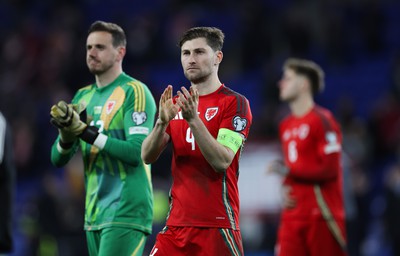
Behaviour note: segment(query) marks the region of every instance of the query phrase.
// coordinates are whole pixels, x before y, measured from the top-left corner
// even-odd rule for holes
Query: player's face
[[[304,81],[304,77],[297,75],[293,70],[289,69],[285,69],[282,77],[280,81],[279,80],[280,98],[281,100],[286,102],[290,102],[294,100],[300,95]]]
[[[197,38],[184,43],[181,48],[181,61],[185,77],[193,83],[200,83],[206,81],[210,77],[212,73],[216,72],[218,65],[220,61],[218,55],[223,53],[219,51],[214,51],[207,43],[205,38]]]
[[[91,32],[88,36],[86,46],[87,54],[86,59],[88,68],[92,74],[98,75],[102,74],[106,72],[113,67],[119,58],[119,49],[114,47],[112,44],[112,36],[110,33],[101,31]]]

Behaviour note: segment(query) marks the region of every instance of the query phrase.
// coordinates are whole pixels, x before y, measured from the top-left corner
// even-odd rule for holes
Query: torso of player
[[[216,173],[203,156],[188,124],[182,117],[180,111],[170,123],[169,130],[173,147],[172,173],[173,177],[173,186],[171,191],[172,199],[170,215],[166,225],[181,226],[218,227],[239,229],[238,221],[239,203],[237,183],[238,179],[238,163],[239,151],[236,155],[230,167],[223,173]],[[228,128],[232,129],[234,116],[227,115],[227,109],[230,101],[235,98],[220,92],[221,88],[216,92],[199,98],[198,114],[212,136],[216,138],[220,128]]]
[[[143,165],[135,166],[114,157],[106,151],[101,151],[96,147],[81,141],[81,148],[85,166],[86,200],[85,228],[89,230],[95,230],[111,226],[132,227],[150,233],[152,204],[148,197],[151,193],[151,187]],[[75,98],[76,103],[85,104],[88,118],[87,124],[98,127],[100,132],[113,139],[117,139],[124,143],[128,136],[132,135],[131,131],[137,132],[134,128],[143,123],[143,119],[135,115],[144,112],[132,112],[135,101],[134,90],[142,88],[140,83],[128,76],[122,75],[107,87],[98,88],[94,85],[83,88]],[[125,132],[125,127],[129,127],[129,131]],[[139,111],[143,111],[139,106]],[[125,157],[133,157],[128,155]]]
[[[330,146],[330,136],[333,143],[339,143],[340,133],[337,129],[335,121],[330,120],[334,125],[332,130],[326,130],[317,109],[315,108],[301,118],[291,116],[283,121],[280,128],[280,133],[284,156],[285,163],[289,170],[294,169],[300,170],[306,172],[310,169],[314,169],[321,165],[321,163],[326,155],[325,149]],[[293,195],[297,201],[296,208],[284,211],[283,216],[289,218],[294,216],[311,217],[321,218],[321,214],[315,199],[314,190],[315,183],[293,179],[289,177],[285,181],[286,184],[291,186]],[[337,179],[323,183],[324,195],[328,197],[329,201],[335,200],[334,197],[341,197],[341,191],[338,186],[338,180],[341,180],[341,170],[335,170],[339,173]],[[333,208],[339,208],[335,205],[340,205],[341,198],[338,202],[332,202]]]

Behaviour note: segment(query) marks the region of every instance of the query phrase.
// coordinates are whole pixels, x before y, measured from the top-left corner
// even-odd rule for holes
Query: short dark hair
[[[323,91],[325,86],[324,81],[324,76],[325,76],[324,72],[320,66],[314,62],[310,60],[293,58],[290,58],[285,61],[284,65],[284,69],[291,69],[297,74],[305,76],[310,82],[313,95],[315,95],[318,93]]]
[[[192,40],[198,38],[205,38],[207,42],[207,43],[214,51],[218,51],[222,50],[225,35],[224,34],[219,28],[213,27],[193,27],[186,31],[182,36],[179,42],[179,47],[183,47],[181,46],[187,41]]]
[[[114,23],[107,22],[101,21],[94,21],[96,22],[92,23],[88,31],[88,34],[93,33],[91,32],[101,31],[110,33],[112,36],[112,43],[114,47],[116,47],[121,46],[126,47],[126,36],[124,30],[118,25]]]

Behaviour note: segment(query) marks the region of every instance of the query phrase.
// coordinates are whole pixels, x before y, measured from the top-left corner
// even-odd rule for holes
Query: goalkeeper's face
[[[86,57],[87,65],[91,73],[96,75],[100,75],[107,72],[109,70],[120,61],[122,60],[121,50],[120,47],[115,48],[112,43],[112,36],[110,33],[101,31],[96,31],[89,34],[87,41],[86,47],[87,53]]]

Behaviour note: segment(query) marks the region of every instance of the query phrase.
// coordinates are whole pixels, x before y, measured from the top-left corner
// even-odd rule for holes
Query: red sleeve
[[[226,100],[224,108],[224,112],[221,123],[219,128],[226,128],[240,133],[246,138],[247,138],[252,121],[252,115],[248,100],[243,96],[239,94],[235,94],[237,95],[231,96],[226,98]]]

